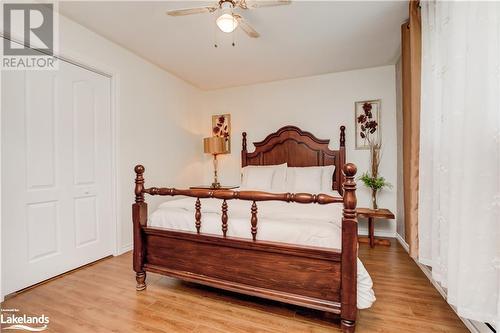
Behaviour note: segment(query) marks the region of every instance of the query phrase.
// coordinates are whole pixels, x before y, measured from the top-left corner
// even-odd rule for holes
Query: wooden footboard
[[[145,289],[146,271],[154,272],[205,285],[325,311],[339,315],[343,332],[353,332],[356,318],[357,264],[357,222],[355,212],[356,202],[354,177],[357,168],[352,164],[346,164],[343,168],[345,179],[343,197],[334,197],[323,194],[289,193],[282,194],[248,191],[181,190],[170,188],[144,188],[144,167],[136,166],[135,203],[133,207],[134,239],[134,266],[137,282],[137,290]],[[258,202],[272,200],[310,204],[329,204],[342,202],[344,206],[342,222],[342,250],[303,246],[257,240],[258,230]],[[147,205],[144,201],[144,194],[157,195],[183,195],[197,198],[193,220],[198,232],[185,232],[147,226]],[[253,202],[249,217],[252,238],[245,239],[226,236],[228,219],[226,200],[248,200]],[[199,198],[217,198],[223,200],[222,207],[221,229],[224,236],[200,234],[203,213]]]
[[[244,239],[226,238],[215,236],[203,236],[192,233],[182,233],[149,228],[145,230],[146,238],[146,257],[144,266],[146,270],[173,276],[183,279],[229,290],[309,307],[340,314],[340,253],[336,251],[297,247],[267,242],[254,242]]]

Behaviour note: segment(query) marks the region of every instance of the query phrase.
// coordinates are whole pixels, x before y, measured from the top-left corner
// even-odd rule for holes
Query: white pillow
[[[332,191],[333,179],[333,174],[335,170],[335,165],[328,165],[330,166],[306,167],[291,167],[287,168],[287,191],[293,192],[320,193],[320,192],[325,193]]]
[[[335,169],[335,165],[328,165],[330,166],[319,167],[323,169],[322,174],[322,191],[326,193],[328,191],[332,191],[333,183],[333,176]]]
[[[285,191],[286,185],[286,172],[287,164],[285,163],[279,165],[257,166],[247,166],[242,169],[242,180],[241,187],[244,188],[257,190]]]
[[[302,168],[289,168],[291,172],[287,173],[292,177],[287,179],[287,185],[290,192],[299,193],[317,193],[321,192],[322,170],[317,168]]]

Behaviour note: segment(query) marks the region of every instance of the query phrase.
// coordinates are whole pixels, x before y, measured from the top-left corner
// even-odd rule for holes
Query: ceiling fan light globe
[[[234,17],[233,15],[225,13],[226,14],[223,14],[217,18],[216,23],[220,30],[226,33],[230,33],[234,31],[237,27],[238,26],[238,22]]]

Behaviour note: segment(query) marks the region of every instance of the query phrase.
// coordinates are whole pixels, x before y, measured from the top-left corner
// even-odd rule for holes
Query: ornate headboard
[[[342,168],[346,161],[345,152],[345,126],[340,126],[340,145],[339,150],[332,150],[328,148],[330,140],[326,140],[318,139],[312,134],[294,126],[286,126],[273,133],[269,134],[263,141],[258,142],[254,142],[255,152],[247,153],[247,133],[243,131],[242,150],[242,167],[249,165],[272,165],[286,163],[291,167],[325,166],[330,165],[336,165],[333,177],[333,189],[342,194],[342,185],[344,180],[342,172]]]

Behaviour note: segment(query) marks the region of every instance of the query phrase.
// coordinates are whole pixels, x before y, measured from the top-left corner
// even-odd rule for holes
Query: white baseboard
[[[451,306],[451,307],[464,324],[469,330],[470,332],[475,333],[491,333],[493,332],[486,324],[470,320],[459,316],[455,308],[456,307]],[[446,301],[446,292],[439,283],[438,283],[433,279],[431,271],[429,267],[412,258],[418,266],[423,272],[432,284]],[[396,234],[396,238],[404,249],[409,253],[409,246],[402,237],[398,234]]]
[[[409,253],[409,245],[400,234],[396,233],[396,238],[400,244],[406,251],[407,252]]]
[[[375,237],[381,237],[394,238],[396,237],[396,233],[395,232],[383,231],[379,231],[375,230],[375,234],[374,232]],[[358,228],[358,235],[362,235],[364,236],[368,235],[368,229],[366,228]]]
[[[495,332],[486,325],[486,324],[475,321],[465,319],[461,318],[464,323],[470,331],[476,333],[476,332],[481,333],[492,333]]]
[[[121,255],[127,252],[132,250],[133,248],[133,244],[131,243],[129,244],[123,245],[120,249],[118,253],[115,255],[117,256]]]

